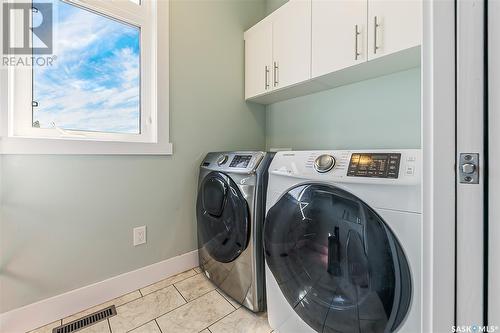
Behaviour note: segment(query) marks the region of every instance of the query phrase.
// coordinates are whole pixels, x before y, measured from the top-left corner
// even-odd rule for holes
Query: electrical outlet
[[[135,246],[139,245],[147,243],[146,242],[146,226],[141,226],[133,229],[133,245]]]

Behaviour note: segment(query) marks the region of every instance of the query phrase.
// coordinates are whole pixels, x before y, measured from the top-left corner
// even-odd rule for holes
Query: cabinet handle
[[[265,90],[269,89],[269,68],[266,64],[265,69]]]
[[[377,16],[374,16],[374,54],[376,54],[379,47],[377,41],[377,35],[378,29],[380,26]]]
[[[274,85],[274,87],[277,87],[279,83],[279,76],[278,78],[279,72],[279,66],[277,62],[275,60],[273,67]]]
[[[360,34],[360,33],[358,29],[358,25],[355,25],[355,50],[354,59],[357,60],[358,60],[358,58],[361,54],[359,53],[358,46],[358,38]]]

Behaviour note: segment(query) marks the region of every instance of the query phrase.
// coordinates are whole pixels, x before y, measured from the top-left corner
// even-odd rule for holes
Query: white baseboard
[[[86,309],[105,302],[153,283],[170,276],[198,266],[198,251],[195,250],[190,252],[132,271],[105,280],[100,282],[77,289],[19,308],[0,314],[0,332],[5,333],[22,333],[66,317]]]

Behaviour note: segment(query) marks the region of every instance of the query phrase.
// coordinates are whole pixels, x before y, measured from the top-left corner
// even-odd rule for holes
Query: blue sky
[[[140,29],[71,5],[58,0],[54,0],[54,53],[57,57],[54,67],[33,67],[33,98],[39,105],[33,108],[33,121],[39,121],[41,129],[57,127],[68,130],[78,130],[125,133],[140,133],[140,60],[139,55]]]

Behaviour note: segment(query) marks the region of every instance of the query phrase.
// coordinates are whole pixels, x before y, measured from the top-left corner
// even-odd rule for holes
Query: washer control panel
[[[337,150],[297,151],[278,152],[275,156],[268,171],[272,174],[289,177],[301,178],[309,180],[322,181],[326,179],[341,183],[397,184],[402,185],[412,185],[419,184],[421,180],[421,150],[415,149],[385,150],[377,150]]]
[[[371,153],[353,153],[351,156],[347,172],[347,176],[356,177],[367,177],[384,178],[397,179],[399,176],[399,172],[401,160],[401,153]]]

